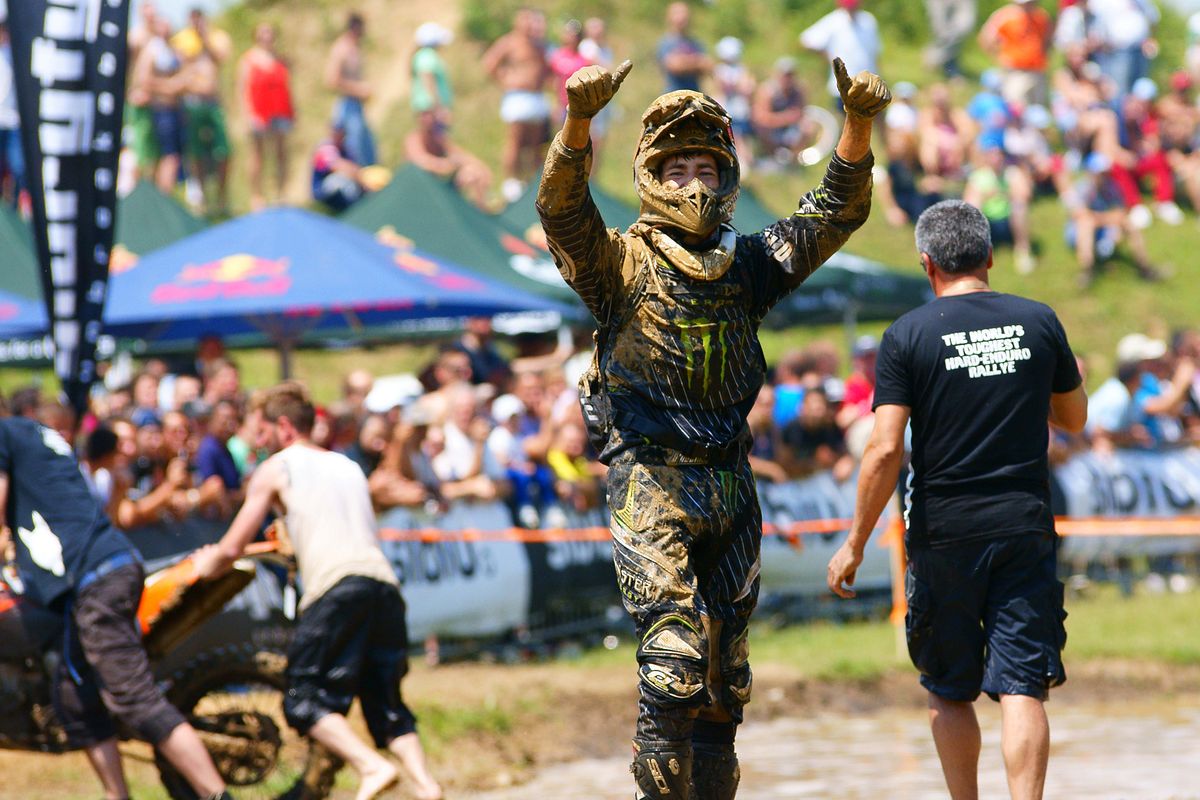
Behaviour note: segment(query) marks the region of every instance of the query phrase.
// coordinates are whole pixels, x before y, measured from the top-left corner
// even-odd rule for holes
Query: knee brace
[[[723,642],[720,654],[720,673],[722,685],[719,699],[736,723],[742,720],[742,709],[750,699],[752,687],[752,672],[749,663],[748,630],[744,629],[728,643]]]
[[[693,771],[691,745],[686,742],[659,742],[634,739],[634,758],[630,767],[637,789],[637,800],[692,800],[691,784]]]
[[[694,742],[692,774],[694,793],[694,800],[734,800],[740,780],[740,768],[733,744],[717,744]]]
[[[638,649],[639,675],[643,690],[654,700],[663,705],[701,706],[707,703],[708,697],[705,686],[707,666],[707,648],[703,635],[697,627],[680,615],[670,614],[660,619],[646,632]]]

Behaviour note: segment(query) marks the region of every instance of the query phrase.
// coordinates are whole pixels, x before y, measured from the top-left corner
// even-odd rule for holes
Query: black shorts
[[[1057,535],[1033,533],[910,551],[906,587],[908,606],[906,629],[910,657],[921,674],[921,683],[928,691],[952,701],[974,701],[982,690],[995,700],[1005,694],[1047,698],[1049,688],[1062,684],[1066,676],[1060,655],[1066,640],[1063,585],[1056,577]]]
[[[135,617],[143,589],[144,571],[139,562],[113,570],[80,590],[71,605],[72,624],[71,635],[63,653],[55,686],[54,703],[70,742],[73,746],[90,746],[116,735],[111,718],[119,719],[141,740],[157,745],[185,720],[182,714],[166,700],[154,677]]]
[[[382,748],[395,738],[415,730],[415,718],[400,696],[400,681],[408,670],[405,606],[397,586],[361,576],[349,576],[339,581],[300,615],[288,654],[288,688],[283,709],[288,722],[302,734],[328,713],[346,714],[356,696],[360,699],[363,715],[376,745]]]

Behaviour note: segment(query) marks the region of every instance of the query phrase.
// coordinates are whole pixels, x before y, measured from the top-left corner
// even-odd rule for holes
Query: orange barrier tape
[[[1142,517],[1115,518],[1097,517],[1056,517],[1056,529],[1061,536],[1200,536],[1200,515],[1186,517],[1158,517],[1154,518]]]
[[[602,542],[610,540],[608,527],[590,526],[579,528],[526,529],[514,527],[490,530],[472,529],[445,530],[434,528],[403,529],[385,528],[379,532],[384,541],[469,541],[473,542],[506,541],[526,543],[575,542]],[[1097,517],[1056,517],[1056,528],[1060,536],[1200,536],[1200,516],[1184,517],[1125,517],[1119,518]],[[804,535],[840,533],[849,529],[852,519],[822,519],[797,521],[782,526],[766,523],[763,527],[764,535],[792,539]],[[903,538],[903,527],[889,526],[877,543],[888,548]]]
[[[408,529],[384,528],[380,530],[380,538],[386,541],[418,541],[425,542],[448,541],[512,541],[526,543],[541,543],[567,541],[588,541],[601,542],[610,540],[610,532],[607,527],[591,526],[580,528],[525,529],[513,527],[502,529],[488,530],[470,529],[448,530],[432,528]],[[850,519],[799,520],[782,527],[768,523],[763,526],[764,535],[791,538],[802,535],[838,533],[847,530],[851,523]]]

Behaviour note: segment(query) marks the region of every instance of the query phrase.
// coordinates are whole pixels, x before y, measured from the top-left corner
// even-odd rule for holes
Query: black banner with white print
[[[69,403],[80,413],[86,406],[89,387],[96,377],[95,345],[100,335],[115,221],[116,175],[124,101],[130,0],[19,0],[8,4],[11,44],[35,234],[51,336],[55,347],[55,369]]]

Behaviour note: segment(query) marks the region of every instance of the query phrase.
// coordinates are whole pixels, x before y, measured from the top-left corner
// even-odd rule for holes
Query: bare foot
[[[397,784],[399,776],[397,769],[388,761],[381,759],[378,768],[371,771],[362,773],[359,789],[355,800],[372,800],[388,789]]]
[[[431,780],[429,782],[414,786],[414,793],[413,795],[416,800],[443,800],[444,795],[440,785]]]

